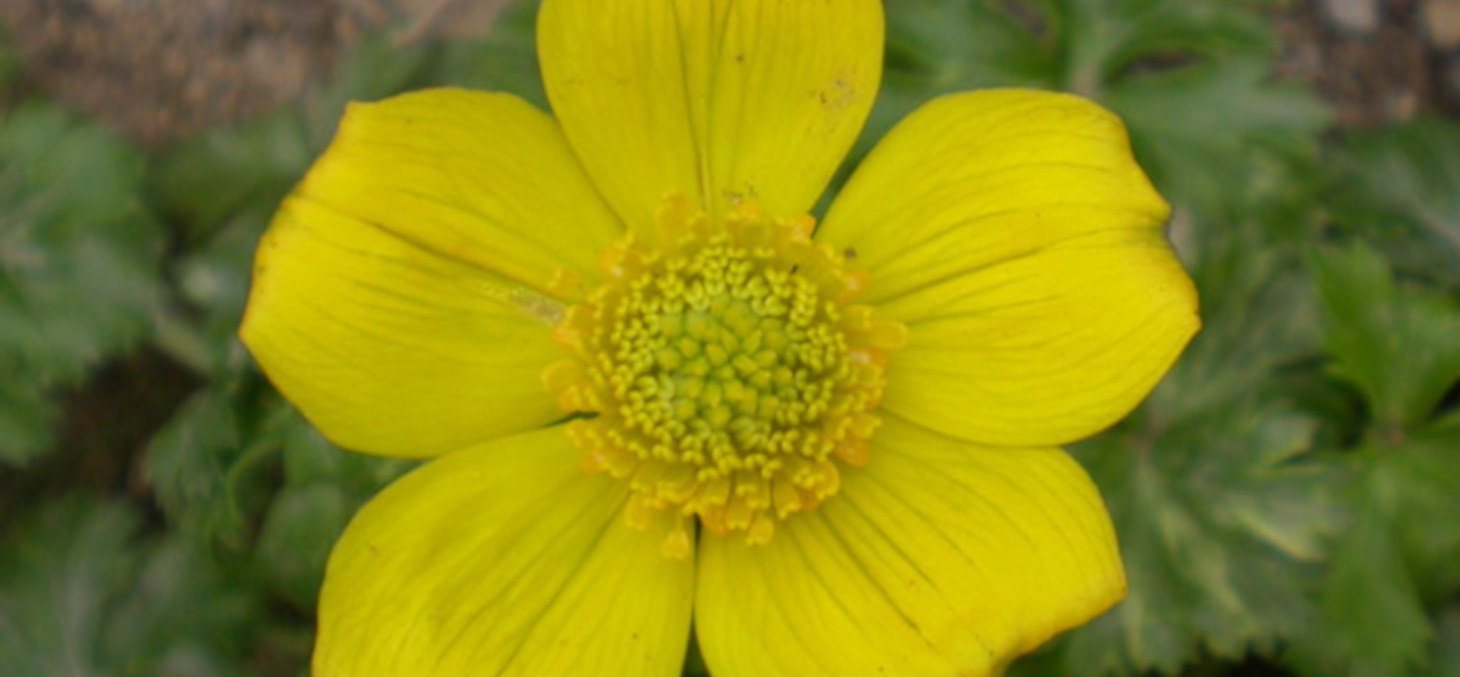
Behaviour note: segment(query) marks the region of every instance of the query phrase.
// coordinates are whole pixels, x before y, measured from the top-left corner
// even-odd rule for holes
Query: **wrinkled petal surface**
[[[1099,615],[1124,595],[1125,581],[1112,526],[1095,487],[1078,464],[1057,448],[985,448],[942,436],[892,416],[876,437],[869,465],[846,473],[841,492],[814,511],[785,521],[767,546],[747,546],[742,539],[702,537],[695,615],[697,635],[708,666],[717,677],[774,677],[799,675],[973,677],[998,674],[1008,662],[1061,632]]]
[[[351,107],[333,144],[284,204],[258,249],[252,293],[241,336],[270,378],[313,423],[340,446],[371,453],[419,457],[445,453],[499,435],[539,427],[562,415],[539,382],[544,366],[562,357],[549,335],[563,308],[547,286],[559,267],[593,280],[597,253],[622,230],[582,173],[555,124],[546,116],[515,97],[453,90],[433,90]]]
[[[547,93],[557,116],[589,174],[629,227],[647,227],[665,194],[682,193],[717,215],[741,199],[755,199],[772,214],[793,215],[809,211],[858,134],[874,101],[880,77],[884,35],[882,9],[878,0],[545,0],[538,21],[539,52]]]
[[[579,470],[580,455],[561,429],[550,429],[497,440],[434,461],[387,488],[356,515],[332,554],[321,599],[320,623],[313,668],[314,677],[472,677],[484,675],[678,676],[688,642],[693,581],[693,559],[671,560],[659,554],[665,532],[629,530],[620,514],[628,493],[625,483]]]
[[[873,279],[865,299],[910,328],[910,344],[893,357],[884,407],[930,428],[977,442],[1023,446],[1060,444],[1083,438],[1114,423],[1135,407],[1164,374],[1199,327],[1195,289],[1165,240],[1163,228],[1170,211],[1133,159],[1125,129],[1114,115],[1079,97],[1026,90],[990,90],[940,98],[907,118],[879,144],[837,199],[816,238],[847,250]]]

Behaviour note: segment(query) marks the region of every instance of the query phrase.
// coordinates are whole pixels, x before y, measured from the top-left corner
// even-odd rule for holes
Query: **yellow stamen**
[[[549,367],[543,378],[565,410],[597,414],[570,424],[570,434],[585,454],[584,469],[627,480],[633,495],[624,514],[632,527],[648,528],[657,513],[669,507],[677,520],[662,549],[667,556],[688,556],[692,540],[685,518],[694,515],[710,534],[742,532],[751,544],[770,541],[778,521],[812,509],[838,491],[841,465],[862,466],[869,458],[888,353],[906,344],[906,327],[878,319],[871,308],[848,303],[868,284],[866,274],[845,270],[846,257],[833,248],[810,241],[815,221],[808,216],[784,219],[767,216],[753,203],[741,203],[717,225],[681,196],[668,199],[659,211],[652,247],[632,235],[600,258],[605,283],[589,292],[566,275],[555,287],[582,300],[567,311],[553,335],[575,358]]]

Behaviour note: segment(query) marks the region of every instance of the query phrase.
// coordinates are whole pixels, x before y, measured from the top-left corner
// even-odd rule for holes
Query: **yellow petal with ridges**
[[[549,283],[559,267],[593,280],[597,253],[621,228],[586,180],[553,121],[514,97],[452,90],[434,90],[351,107],[333,144],[285,203],[259,247],[252,290],[241,336],[272,381],[335,443],[369,453],[421,457],[445,453],[499,435],[536,428],[562,416],[539,382],[543,368],[563,356],[549,335],[564,307],[549,293]]]
[[[560,267],[588,279],[597,279],[599,253],[622,235],[622,228],[582,171],[555,121],[519,98],[511,95],[455,89],[433,89],[402,95],[374,104],[351,104],[330,147],[295,192],[424,247],[537,289],[546,290]]]
[[[703,537],[696,591],[695,630],[708,667],[716,677],[869,676],[980,677],[999,674],[1012,659],[1035,648],[1055,634],[1090,620],[1124,597],[1125,581],[1112,526],[1095,487],[1078,464],[1057,448],[984,448],[937,434],[890,416],[864,469],[845,469],[841,491],[814,511],[786,521],[767,546],[749,546],[741,539]]]
[[[628,226],[647,227],[665,195],[681,192],[716,216],[741,199],[755,199],[772,215],[794,215],[809,211],[859,132],[872,105],[880,77],[884,35],[882,9],[877,0],[821,0],[798,2],[767,0],[545,0],[538,21],[539,51],[546,89],[555,112],[589,174]]]
[[[992,90],[951,96],[934,101],[904,120],[871,154],[834,203],[816,239],[847,249],[872,276],[865,298],[887,317],[907,324],[910,341],[889,366],[885,408],[937,430],[979,442],[1020,446],[1066,443],[1089,435],[1121,419],[1151,390],[1199,328],[1195,288],[1166,243],[1162,229],[1170,210],[1133,159],[1124,126],[1114,115],[1076,96],[1021,90]]]
[[[319,631],[313,662],[313,677],[473,677],[477,675],[580,675],[587,677],[678,675],[688,642],[693,581],[693,559],[667,559],[660,554],[665,530],[636,531],[627,527],[620,512],[627,498],[627,485],[604,475],[587,475],[579,467],[581,455],[559,428],[496,440],[434,461],[387,488],[357,514],[331,555],[321,599]]]

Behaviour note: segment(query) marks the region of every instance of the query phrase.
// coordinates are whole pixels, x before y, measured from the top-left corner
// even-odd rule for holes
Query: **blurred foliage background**
[[[1460,676],[1460,117],[1460,3],[1453,0],[891,0],[884,90],[849,167],[899,118],[933,95],[1007,84],[1072,91],[1099,100],[1127,120],[1139,158],[1177,209],[1169,234],[1201,289],[1205,330],[1148,402],[1124,424],[1072,450],[1098,481],[1115,518],[1132,584],[1127,601],[1012,668],[1018,677],[1139,675]],[[0,675],[199,676],[305,674],[322,568],[332,543],[358,506],[412,464],[347,454],[325,442],[266,383],[235,339],[254,245],[279,200],[327,143],[344,103],[438,84],[509,90],[545,106],[534,57],[533,1],[369,0],[194,2],[190,0],[20,0],[0,7],[0,181]],[[704,672],[692,654],[686,674]]]

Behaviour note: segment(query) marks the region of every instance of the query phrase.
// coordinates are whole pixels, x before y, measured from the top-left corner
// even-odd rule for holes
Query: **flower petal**
[[[556,114],[590,176],[629,226],[647,226],[665,194],[682,193],[717,215],[742,198],[755,198],[768,212],[779,215],[803,214],[814,204],[860,130],[874,100],[880,77],[884,35],[882,9],[877,0],[821,0],[813,3],[772,0],[546,0],[538,21],[539,50],[546,89]]]
[[[1194,286],[1165,242],[1162,228],[1170,211],[1133,159],[1124,127],[1115,116],[1078,97],[1022,90],[992,90],[941,98],[912,115],[883,140],[837,199],[816,238],[846,250],[870,271],[872,282],[865,298],[887,317],[906,323],[911,331],[908,347],[894,355],[884,407],[942,432],[985,443],[1022,446],[1066,443],[1090,435],[1128,414],[1164,374],[1199,327]]]
[[[284,205],[260,245],[251,296],[241,336],[275,384],[330,438],[342,446],[371,453],[420,457],[444,453],[503,434],[536,428],[562,416],[539,380],[545,366],[563,357],[549,336],[563,306],[546,291],[558,266],[593,280],[596,254],[621,228],[591,188],[551,119],[516,98],[440,89],[399,97],[378,104],[352,105],[332,146]]]
[[[999,673],[1008,662],[1060,632],[1092,619],[1124,596],[1125,581],[1113,530],[1097,491],[1079,465],[1058,449],[979,448],[892,417],[877,435],[868,466],[846,471],[841,492],[812,512],[787,519],[767,546],[748,546],[740,539],[702,538],[695,621],[700,645],[711,672],[720,677],[799,675],[936,675],[974,677]]]
[[[620,514],[627,497],[626,484],[603,475],[587,475],[579,469],[580,454],[557,428],[501,439],[436,460],[387,488],[356,515],[331,555],[321,600],[319,633],[313,663],[314,677],[529,675],[639,676],[678,675],[688,642],[693,581],[693,560],[670,560],[659,554],[665,532],[629,530]]]
[[[351,104],[332,145],[295,192],[424,247],[544,291],[561,266],[587,279],[597,278],[599,254],[622,235],[622,228],[581,169],[554,120],[513,95],[438,88],[399,96],[374,104]]]

